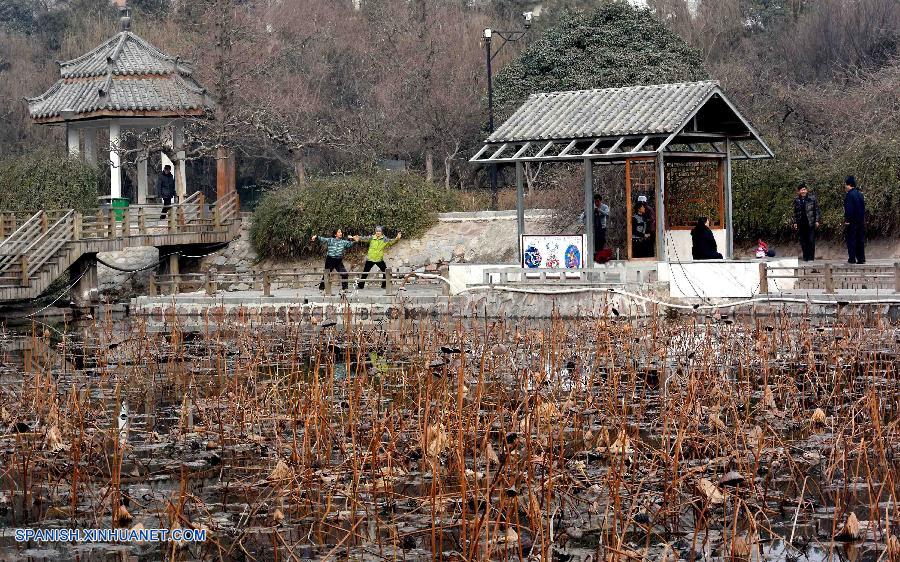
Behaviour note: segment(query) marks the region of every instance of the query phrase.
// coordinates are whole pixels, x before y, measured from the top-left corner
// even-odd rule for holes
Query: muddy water
[[[467,319],[347,327],[240,314],[189,327],[174,317],[162,328],[134,320],[99,319],[73,326],[37,324],[3,333],[0,383],[0,560],[86,560],[531,559],[562,560],[637,559],[886,560],[891,534],[898,534],[898,330],[875,319],[848,317],[812,324],[802,319],[778,318],[746,323],[710,316],[633,322],[586,319],[537,323]],[[171,528],[175,526],[207,530],[205,543],[16,543],[14,528]],[[841,533],[851,512],[861,524],[858,533]],[[811,421],[816,407],[825,413],[824,423]]]

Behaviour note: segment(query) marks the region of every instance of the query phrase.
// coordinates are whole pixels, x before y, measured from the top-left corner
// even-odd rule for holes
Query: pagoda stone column
[[[97,163],[97,130],[90,127],[88,127],[82,130],[84,148],[83,155],[84,161],[89,164],[95,166]]]
[[[184,148],[184,125],[181,123],[175,123],[173,130],[173,147],[176,159],[175,178],[177,201],[181,202],[186,195],[186,156]]]
[[[120,144],[120,124],[116,121],[111,121],[109,127],[109,151],[110,173],[110,196],[114,198],[121,198],[121,165],[119,152]]]
[[[138,168],[137,183],[137,202],[139,205],[143,205],[147,203],[148,191],[148,167],[149,151],[147,145],[142,145],[141,148],[137,164]]]
[[[67,126],[67,147],[68,153],[71,157],[78,158],[80,155],[80,144],[79,129],[70,122]]]

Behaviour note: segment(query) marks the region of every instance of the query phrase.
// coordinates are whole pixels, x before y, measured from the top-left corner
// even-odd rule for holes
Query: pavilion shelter
[[[122,156],[126,145],[122,130],[160,129],[160,143],[167,144],[174,156],[174,170],[177,202],[187,194],[184,127],[187,119],[205,117],[214,107],[214,102],[203,87],[196,82],[188,63],[163,52],[129,30],[130,18],[122,17],[122,31],[88,52],[74,59],[58,63],[61,78],[42,95],[26,99],[30,115],[37,124],[65,125],[68,153],[94,165],[107,154],[110,170],[110,197],[122,197]],[[137,163],[137,204],[145,204],[148,196],[148,158],[151,142],[139,140]],[[108,147],[98,147],[98,135],[103,130],[108,131]],[[162,153],[163,163],[169,163],[169,157]]]
[[[692,82],[533,94],[493,133],[470,161],[485,165],[515,164],[519,240],[525,234],[523,168],[525,162],[582,163],[584,172],[584,199],[588,256],[593,256],[593,165],[625,164],[625,184],[627,257],[632,260],[634,254],[630,238],[633,210],[638,194],[646,194],[655,214],[654,259],[660,261],[683,261],[691,256],[690,230],[699,216],[710,216],[713,231],[726,258],[734,256],[731,177],[732,160],[773,159],[774,154],[753,127],[726,96],[716,81]]]

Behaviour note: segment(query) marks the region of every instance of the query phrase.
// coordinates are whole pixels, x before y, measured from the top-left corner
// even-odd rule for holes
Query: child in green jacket
[[[354,239],[358,242],[362,241],[369,242],[368,250],[364,267],[364,271],[358,284],[358,289],[363,289],[370,270],[376,266],[383,272],[386,270],[386,264],[384,260],[384,255],[385,249],[400,240],[402,235],[399,231],[396,238],[389,239],[384,236],[382,226],[376,226],[374,235],[364,237],[356,236]],[[382,285],[382,289],[386,288],[386,282],[383,278]]]

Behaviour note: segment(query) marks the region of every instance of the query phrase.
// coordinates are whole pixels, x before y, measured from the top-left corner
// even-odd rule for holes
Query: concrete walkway
[[[389,295],[381,288],[350,289],[345,293],[335,290],[335,294],[327,295],[315,288],[283,289],[272,289],[271,296],[264,296],[262,291],[256,290],[220,292],[215,295],[208,295],[202,291],[172,295],[142,296],[132,299],[132,306],[142,307],[153,306],[171,306],[173,302],[179,305],[192,305],[201,304],[206,306],[227,305],[261,306],[282,305],[294,305],[316,303],[338,304],[344,302],[374,304],[389,304],[401,301],[426,301],[430,303],[447,299],[440,286],[412,285],[402,289],[398,289],[394,295]]]

